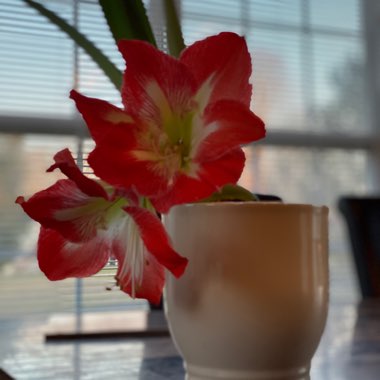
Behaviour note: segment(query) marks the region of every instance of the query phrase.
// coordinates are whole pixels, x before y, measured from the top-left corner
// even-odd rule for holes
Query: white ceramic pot
[[[254,202],[246,203],[219,203],[182,205],[174,207],[165,218],[164,222],[176,250],[189,259],[189,265],[183,277],[178,280],[169,275],[165,292],[165,309],[173,339],[184,359],[188,380],[309,380],[310,362],[319,343],[325,324],[328,305],[328,208],[306,205]]]

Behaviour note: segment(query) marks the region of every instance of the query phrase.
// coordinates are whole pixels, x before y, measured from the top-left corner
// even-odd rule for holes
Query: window
[[[264,141],[247,148],[247,167],[240,181],[253,191],[280,195],[285,201],[325,204],[331,206],[330,235],[333,270],[344,264],[349,266],[341,218],[335,208],[337,197],[345,193],[368,193],[372,188],[368,177],[369,167],[372,163],[370,111],[365,79],[366,65],[360,0],[239,0],[234,2],[223,0],[181,0],[180,5],[185,42],[189,44],[208,35],[228,30],[245,35],[253,58],[253,77],[254,92],[252,107],[266,122],[269,136]],[[105,99],[119,105],[119,95],[92,61],[61,32],[20,1],[0,0],[0,49],[0,168],[1,172],[0,195],[0,296],[11,303],[7,312],[26,311],[71,310],[75,308],[75,281],[69,280],[54,284],[48,283],[38,271],[33,253],[37,232],[35,223],[30,222],[13,203],[17,195],[29,194],[54,182],[57,174],[44,174],[54,152],[67,146],[74,152],[88,149],[90,143],[83,139],[85,129],[67,94],[73,86],[88,95]],[[123,70],[124,64],[116,49],[96,0],[39,0],[45,5],[79,27]],[[106,307],[123,308],[131,304],[120,292],[101,292],[113,280],[106,272],[104,277],[86,279],[77,289],[81,292],[85,309],[98,310]],[[145,1],[152,19],[162,14],[159,1]],[[20,302],[14,295],[23,293],[32,295],[41,294],[27,303]],[[156,23],[155,29],[162,45],[164,33],[160,24]],[[346,291],[354,293],[354,283],[349,283]],[[35,290],[30,286],[34,280]]]

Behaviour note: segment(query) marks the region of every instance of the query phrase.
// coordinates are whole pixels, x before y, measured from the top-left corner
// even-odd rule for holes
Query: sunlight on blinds
[[[59,31],[52,25],[42,20],[35,12],[20,1],[10,0],[0,0],[0,48],[1,52],[0,61],[0,114],[16,116],[23,115],[55,117],[55,118],[68,117],[72,110],[72,106],[66,99],[72,85],[73,73],[73,44]],[[45,1],[51,8],[69,21],[72,21],[72,2]]]
[[[339,1],[240,0],[233,3],[223,0],[204,1],[196,0],[183,0],[182,5],[182,18],[185,41],[189,44],[208,35],[228,29],[246,36],[253,59],[254,108],[272,130],[335,131],[339,132],[366,133],[368,125],[364,81],[364,54],[361,34],[359,0]],[[0,27],[0,70],[3,74],[0,79],[0,114],[17,116],[21,114],[52,117],[74,118],[75,112],[68,95],[76,76],[79,89],[90,96],[96,96],[120,105],[120,96],[98,67],[79,48],[79,60],[75,62],[74,45],[63,33],[21,2],[10,0],[0,0],[0,12],[2,16]],[[40,1],[70,22],[77,23],[81,31],[99,46],[120,69],[124,70],[124,63],[114,43],[98,4],[95,0],[82,0],[48,1]],[[158,2],[146,2],[150,10],[159,13]],[[162,45],[162,25],[156,31]]]
[[[97,1],[79,1],[79,28],[81,32],[90,37],[96,44],[118,67],[122,72],[125,67],[125,63],[117,49],[114,41],[100,7]],[[119,93],[104,74],[92,60],[88,58],[87,54],[81,49],[79,49],[79,69],[78,67],[79,90],[87,95],[104,99],[121,107],[121,101]]]
[[[97,96],[120,106],[120,95],[97,66],[82,49],[78,48],[78,62],[76,62],[74,51],[75,45],[65,34],[32,9],[22,2],[15,0],[0,0],[0,48],[2,52],[0,59],[0,115],[50,117],[71,119],[75,117],[76,113],[72,103],[68,96],[76,81],[79,89],[89,96]],[[75,26],[102,50],[121,70],[125,69],[125,64],[118,50],[107,25],[98,2],[94,0],[43,0],[39,2],[58,14],[71,24]],[[149,5],[149,0],[144,2]]]
[[[345,132],[366,134],[370,125],[366,119],[366,100],[363,70],[365,61],[360,23],[360,2],[356,0],[342,1],[310,1],[244,0],[236,1],[233,8],[230,1],[216,1],[184,0],[182,9],[185,39],[187,44],[211,34],[226,30],[231,30],[246,36],[253,60],[253,73],[252,80],[254,87],[253,109],[266,121],[269,130],[287,130],[321,132]]]

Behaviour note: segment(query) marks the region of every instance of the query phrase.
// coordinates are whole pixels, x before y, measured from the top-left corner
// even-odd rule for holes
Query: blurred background
[[[330,206],[330,238],[331,296],[338,300],[342,297],[356,299],[359,294],[344,223],[336,207],[338,198],[346,194],[363,195],[376,193],[380,184],[380,152],[378,143],[380,135],[379,92],[380,75],[379,48],[380,37],[379,4],[374,0],[178,0],[186,44],[221,31],[234,31],[246,37],[253,60],[253,92],[252,109],[265,120],[268,132],[266,140],[246,148],[247,164],[240,183],[255,192],[276,194],[288,202],[322,204]],[[131,300],[119,291],[106,292],[106,287],[112,284],[112,272],[106,269],[97,276],[83,281],[67,280],[57,283],[50,283],[38,270],[35,253],[39,225],[30,221],[14,202],[18,195],[29,195],[55,182],[58,177],[58,173],[45,173],[55,152],[66,147],[80,157],[92,147],[79,116],[68,96],[70,90],[75,87],[87,95],[102,98],[120,106],[120,96],[92,61],[59,30],[19,0],[0,0],[0,318],[13,318],[25,313],[43,315],[60,312],[77,312],[119,310],[148,307],[144,302]],[[102,49],[123,70],[124,63],[115,47],[96,0],[41,0],[40,2],[75,25]],[[165,32],[162,21],[161,1],[147,0],[146,5],[159,42],[165,50]]]

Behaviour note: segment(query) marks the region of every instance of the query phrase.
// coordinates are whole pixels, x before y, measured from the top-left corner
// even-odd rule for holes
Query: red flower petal
[[[110,247],[107,241],[99,237],[82,244],[72,243],[63,238],[60,234],[53,230],[41,227],[38,244],[38,260],[40,268],[50,280],[59,280],[71,277],[87,277],[96,273],[106,265],[110,255]]]
[[[89,196],[98,197],[109,198],[104,188],[100,184],[93,180],[85,176],[80,170],[76,164],[69,150],[65,149],[55,154],[54,158],[55,162],[52,166],[47,169],[48,173],[58,168],[69,178],[74,181],[77,185],[79,189]]]
[[[98,99],[87,97],[73,90],[72,89],[70,96],[75,102],[78,109],[82,115],[89,129],[91,135],[97,144],[109,131],[109,128],[116,125],[121,125],[127,129],[133,121],[132,117],[130,116],[124,111],[104,101]]]
[[[245,160],[245,156],[241,148],[235,148],[235,149],[213,161],[202,163],[198,173],[199,179],[183,175],[179,176],[169,191],[163,195],[151,199],[152,203],[158,212],[165,213],[174,205],[198,201],[209,196],[225,184],[235,184],[240,177],[244,167]]]
[[[212,81],[213,85],[213,90],[210,98],[210,102],[215,102],[221,99],[231,99],[243,102],[249,108],[252,90],[249,81],[252,68],[250,55],[244,38],[229,32],[223,32],[218,35],[209,37],[201,41],[196,42],[183,51],[180,57],[180,61],[188,67],[200,86],[212,75],[215,75]]]
[[[208,181],[214,185],[218,189],[219,189],[226,184],[236,184],[239,179],[244,168],[245,162],[245,155],[242,149],[239,147],[220,157],[214,161],[206,162],[203,164],[200,172],[200,176],[203,181]]]
[[[138,160],[133,154],[133,148],[128,146],[127,139],[129,135],[124,131],[114,129],[113,133],[104,138],[102,143],[98,144],[88,157],[88,161],[97,176],[116,187],[135,188],[142,196],[149,196],[166,191],[168,186],[168,179],[161,175],[155,170],[150,161],[146,161]]]
[[[166,267],[179,277],[183,272],[187,264],[187,259],[181,257],[171,248],[168,237],[160,221],[157,216],[148,210],[137,207],[126,207],[125,211],[131,218],[126,219],[117,225],[121,228],[118,233],[121,237],[114,240],[113,249],[113,256],[117,258],[118,262],[118,270],[116,275],[117,283],[123,291],[129,294],[134,298],[147,298],[150,302],[158,304],[161,298],[165,278],[164,275],[164,267]]]
[[[197,179],[183,174],[178,176],[172,187],[165,193],[161,195],[150,198],[151,201],[156,210],[161,213],[166,213],[173,205],[198,201],[212,194],[218,188],[208,181],[204,181],[201,179]]]
[[[138,227],[142,239],[147,250],[156,258],[159,263],[165,267],[177,277],[180,277],[183,273],[187,265],[188,260],[180,255],[171,247],[168,236],[160,220],[151,212],[145,209],[138,207],[124,207],[125,211],[131,216]]]
[[[102,219],[104,208],[109,202],[101,198],[90,197],[82,192],[73,181],[67,179],[58,181],[50,187],[37,193],[27,200],[22,197],[17,198],[16,203],[19,203],[27,214],[33,219],[37,221],[44,227],[53,229],[58,231],[67,239],[74,242],[83,241],[89,241],[95,237]]]
[[[265,137],[265,129],[263,121],[241,103],[230,100],[222,100],[207,107],[204,118],[205,129],[215,127],[215,131],[209,134],[201,143],[196,156],[195,160],[204,161],[217,158],[217,157],[225,154],[228,150],[254,141]]]
[[[160,264],[158,262],[155,257],[151,255],[146,251],[143,253],[144,257],[142,258],[144,265],[142,275],[142,283],[135,285],[132,284],[132,268],[124,269],[124,263],[126,259],[124,250],[126,248],[121,246],[118,244],[114,244],[114,255],[118,262],[118,271],[116,275],[116,279],[121,290],[128,294],[134,298],[143,298],[154,304],[159,304],[162,296],[165,279],[164,267]]]
[[[121,40],[118,45],[121,52],[127,64],[127,68],[124,75],[122,94],[123,103],[127,112],[134,116],[138,115],[145,119],[155,120],[157,123],[161,118],[161,110],[168,105],[161,103],[167,101],[172,111],[176,113],[182,112],[190,106],[189,102],[195,90],[195,84],[191,75],[187,67],[174,58],[160,51],[147,42],[134,40]],[[158,93],[162,90],[162,94]]]

